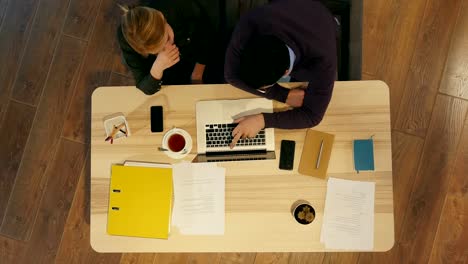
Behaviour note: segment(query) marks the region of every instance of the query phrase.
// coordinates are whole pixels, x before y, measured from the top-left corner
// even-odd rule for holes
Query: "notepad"
[[[365,171],[374,170],[374,157],[373,144],[373,140],[371,137],[370,139],[360,140],[354,140],[354,163],[356,171]]]
[[[107,233],[113,235],[130,236],[150,238],[158,238],[167,239],[169,234],[172,205],[173,188],[171,168],[156,168],[113,165],[111,179],[109,201]]]
[[[327,172],[330,159],[332,151],[334,140],[334,135],[310,129],[307,132],[305,140],[298,170],[300,174],[312,176],[324,179],[327,177]]]

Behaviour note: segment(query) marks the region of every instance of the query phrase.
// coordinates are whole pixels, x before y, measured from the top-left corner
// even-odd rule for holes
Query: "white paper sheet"
[[[190,235],[224,235],[225,211],[225,169],[217,166],[215,163],[180,163],[173,165],[173,179],[175,196],[172,217],[172,224],[180,229],[181,234]]]
[[[366,182],[352,181],[333,178],[329,178],[327,188],[323,222],[320,241],[325,244],[326,249],[355,250],[372,250],[374,242],[374,206],[375,186],[375,182]]]

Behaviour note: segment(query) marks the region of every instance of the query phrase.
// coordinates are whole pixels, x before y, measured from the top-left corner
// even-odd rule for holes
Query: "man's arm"
[[[194,67],[194,69],[192,73],[191,78],[192,84],[201,84],[202,82],[204,72],[205,68],[205,65],[198,63],[196,63]]]
[[[263,113],[265,123],[265,127],[270,127],[286,129],[296,129],[313,127],[319,124],[323,118],[331,98],[334,85],[334,77],[335,75],[333,70],[323,71],[318,71],[318,68],[312,75],[317,77],[311,79],[306,89],[302,106],[288,111],[273,113]]]

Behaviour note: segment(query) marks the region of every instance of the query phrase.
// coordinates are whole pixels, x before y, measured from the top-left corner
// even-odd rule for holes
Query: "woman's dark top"
[[[142,4],[158,10],[163,13],[168,23],[174,29],[174,41],[180,52],[180,61],[173,66],[165,70],[163,74],[162,80],[157,80],[150,74],[150,70],[157,56],[152,54],[145,57],[136,52],[128,43],[123,35],[120,25],[117,32],[119,42],[123,55],[124,61],[131,71],[135,79],[137,88],[149,95],[153,94],[160,90],[162,84],[189,84],[195,63],[206,64],[205,72],[203,78],[205,82],[209,82],[209,78],[215,82],[223,81],[222,72],[222,59],[224,56],[225,45],[219,45],[220,33],[220,21],[218,0],[153,0]],[[221,66],[221,70],[212,69]]]

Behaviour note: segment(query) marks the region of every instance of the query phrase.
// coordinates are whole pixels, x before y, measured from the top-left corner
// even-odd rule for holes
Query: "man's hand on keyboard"
[[[240,138],[251,138],[256,136],[260,130],[264,128],[265,124],[263,114],[258,114],[254,115],[247,116],[234,120],[234,123],[239,123],[234,129],[232,133],[233,139],[230,145],[231,150],[235,146]]]

